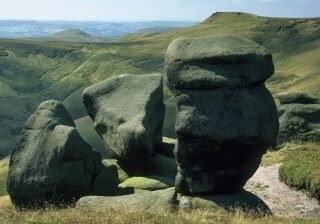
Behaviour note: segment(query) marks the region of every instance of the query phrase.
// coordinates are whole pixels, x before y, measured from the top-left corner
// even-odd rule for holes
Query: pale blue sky
[[[179,20],[200,21],[217,11],[240,11],[253,13],[264,16],[289,17],[320,17],[320,0],[159,0],[155,1],[151,0],[0,0],[0,19],[24,19],[47,20],[74,20],[109,21],[133,21],[156,20]]]

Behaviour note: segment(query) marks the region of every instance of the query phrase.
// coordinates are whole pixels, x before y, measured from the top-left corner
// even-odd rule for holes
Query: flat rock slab
[[[189,211],[193,209],[220,210],[234,211],[236,209],[240,208],[244,210],[249,210],[261,214],[270,214],[270,210],[263,201],[253,194],[243,190],[243,191],[231,194],[212,195],[192,196],[194,197],[176,195],[173,187],[165,190],[151,191],[122,196],[105,197],[89,196],[81,198],[77,203],[77,208],[105,212],[115,210],[139,210],[151,212],[168,211],[174,212],[179,210],[184,211]]]
[[[313,95],[308,93],[302,92],[287,92],[285,93],[280,93],[278,96],[281,105],[282,104],[313,104],[317,102],[319,100]]]
[[[174,180],[169,178],[158,176],[149,176],[145,177],[132,177],[126,180],[118,186],[121,188],[129,188],[131,187],[135,189],[143,190],[147,190],[152,191],[165,189],[170,188],[174,186]]]
[[[175,206],[174,197],[175,199],[175,192],[174,188],[168,188],[170,189],[148,192],[137,193],[132,195],[109,197],[89,196],[81,198],[77,203],[76,207],[80,209],[99,211],[105,212],[115,210],[123,210],[121,211],[130,210],[140,210],[152,212],[167,211],[172,211]]]

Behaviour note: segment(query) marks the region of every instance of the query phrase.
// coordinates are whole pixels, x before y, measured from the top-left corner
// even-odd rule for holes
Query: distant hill
[[[127,35],[115,41],[103,43],[40,42],[34,41],[12,40],[0,39],[0,154],[0,158],[4,156],[11,151],[15,139],[26,120],[41,102],[48,99],[56,99],[62,101],[75,119],[87,116],[81,99],[81,93],[86,86],[112,76],[125,73],[140,74],[156,72],[163,73],[165,52],[170,42],[177,37],[190,36],[202,36],[227,33],[246,37],[266,47],[272,52],[275,64],[276,71],[274,76],[266,84],[276,98],[278,92],[289,90],[303,90],[314,94],[320,98],[320,18],[300,19],[274,18],[263,17],[244,13],[215,13],[200,24],[190,27],[163,33],[141,33]],[[166,100],[172,96],[166,87],[165,94]]]
[[[196,22],[182,21],[153,21],[131,22],[110,22],[88,21],[39,21],[17,20],[0,20],[0,38],[21,38],[19,39],[32,38],[47,37],[51,34],[66,30],[75,29],[80,29],[90,34],[102,37],[119,37],[128,34],[136,32],[142,29],[152,29],[158,27],[188,27],[196,24]]]
[[[52,34],[49,37],[45,38],[44,39],[44,40],[53,41],[75,42],[100,42],[113,40],[113,38],[101,37],[87,33],[83,31],[80,29],[68,29],[70,30],[66,30]]]

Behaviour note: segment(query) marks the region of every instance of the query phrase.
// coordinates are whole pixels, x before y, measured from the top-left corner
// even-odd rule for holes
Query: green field
[[[164,56],[169,43],[175,38],[185,36],[202,36],[215,34],[230,33],[249,38],[263,45],[273,53],[277,73],[268,82],[268,86],[273,94],[286,90],[303,90],[314,94],[320,98],[320,56],[320,19],[283,19],[260,17],[254,15],[241,13],[221,13],[213,15],[203,22],[192,27],[164,33],[132,34],[115,41],[104,43],[82,43],[11,40],[4,39],[0,40],[0,102],[2,106],[0,113],[0,159],[8,154],[12,148],[16,137],[19,133],[24,123],[42,100],[53,99],[62,100],[75,119],[86,116],[81,97],[81,93],[84,87],[112,76],[124,73],[140,74],[156,72],[162,73],[164,65]],[[165,93],[166,100],[170,97],[170,92],[166,88]]]

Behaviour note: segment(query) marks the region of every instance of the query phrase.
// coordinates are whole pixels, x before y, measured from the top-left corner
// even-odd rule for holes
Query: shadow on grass
[[[245,190],[242,190],[236,193],[224,194],[201,195],[196,196],[193,200],[196,207],[207,207],[218,206],[223,208],[229,211],[234,211],[239,210],[254,213],[258,215],[270,215],[273,213],[270,209],[265,203],[264,201],[255,195]]]

